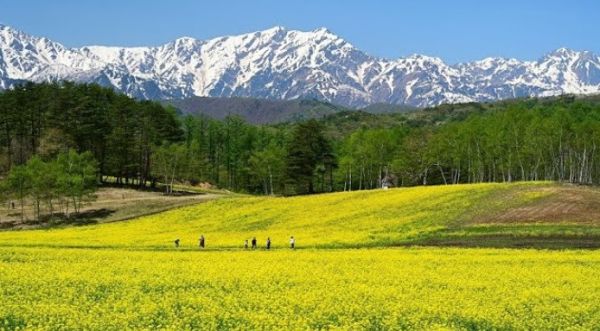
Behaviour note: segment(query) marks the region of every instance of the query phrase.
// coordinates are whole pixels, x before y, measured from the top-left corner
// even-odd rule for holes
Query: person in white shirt
[[[293,249],[295,248],[295,239],[292,235],[290,238],[290,248]]]

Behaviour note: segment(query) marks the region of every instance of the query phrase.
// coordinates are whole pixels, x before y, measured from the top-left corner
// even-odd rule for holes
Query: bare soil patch
[[[477,216],[473,223],[560,223],[572,223],[577,224],[600,225],[600,189],[592,187],[569,185],[558,185],[550,187],[541,187],[536,189],[544,196],[516,207],[511,207],[498,211]],[[511,205],[508,200],[512,197],[502,197],[507,200],[507,205]]]

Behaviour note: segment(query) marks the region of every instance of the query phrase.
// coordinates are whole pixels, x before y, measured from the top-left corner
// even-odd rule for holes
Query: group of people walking
[[[204,249],[205,247],[205,238],[202,234],[199,238],[199,248]],[[251,249],[257,249],[258,247],[256,236],[251,239]],[[295,244],[296,242],[294,236],[291,236],[290,239],[289,243],[291,249],[295,249]],[[271,240],[269,236],[266,241],[265,247],[268,251],[271,247]],[[244,242],[244,249],[249,249],[249,241],[247,238]],[[178,237],[174,242],[176,248],[180,247],[180,240]]]
[[[201,248],[205,248],[205,238],[202,234],[199,239],[199,247]],[[174,242],[175,247],[178,248],[180,245],[180,240],[178,237]]]
[[[256,249],[258,248],[257,244],[257,240],[256,237],[253,237],[251,241],[251,249]],[[270,249],[271,245],[271,241],[270,237],[268,237],[265,245],[266,249]],[[247,238],[244,242],[244,249],[248,249],[249,247],[249,243]]]

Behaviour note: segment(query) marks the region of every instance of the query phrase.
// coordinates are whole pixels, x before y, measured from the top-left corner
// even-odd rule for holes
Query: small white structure
[[[392,179],[389,175],[387,176],[386,176],[382,179],[381,184],[382,189],[386,190],[393,186],[393,177]]]

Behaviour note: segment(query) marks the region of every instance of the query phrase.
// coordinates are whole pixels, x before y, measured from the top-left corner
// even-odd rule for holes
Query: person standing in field
[[[269,250],[271,246],[271,242],[270,237],[268,237],[266,243],[266,249]]]
[[[199,247],[203,249],[204,247],[205,249],[205,238],[202,234],[199,239]]]
[[[244,249],[247,250],[248,248],[248,240],[246,239],[244,243]]]
[[[295,249],[295,240],[294,236],[291,236],[290,239],[290,247],[291,249]]]
[[[176,248],[178,248],[180,243],[180,239],[179,238],[175,240],[174,243]]]
[[[252,245],[252,249],[256,249],[257,247],[257,242],[256,237],[253,237],[252,242],[251,240]]]

